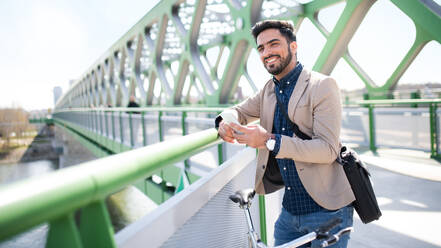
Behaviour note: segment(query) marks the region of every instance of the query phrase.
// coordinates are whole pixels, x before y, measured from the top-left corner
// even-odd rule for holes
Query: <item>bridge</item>
[[[430,192],[439,192],[440,170],[437,161],[441,156],[440,139],[441,111],[437,108],[441,101],[437,92],[428,97],[417,91],[399,93],[396,89],[405,73],[409,71],[421,52],[430,44],[440,45],[441,39],[441,7],[433,0],[398,1],[392,0],[386,2],[413,24],[415,36],[398,61],[379,61],[392,70],[380,81],[373,71],[368,72],[351,53],[351,42],[381,1],[367,0],[316,0],[310,1],[276,0],[165,0],[159,3],[87,69],[58,101],[50,119],[41,120],[56,125],[81,141],[100,158],[38,177],[21,181],[0,188],[0,241],[7,245],[10,239],[44,225],[45,247],[246,247],[246,225],[242,212],[227,199],[234,190],[253,187],[256,150],[237,144],[223,143],[214,128],[214,117],[222,111],[258,91],[268,75],[261,72],[254,40],[249,31],[256,22],[263,19],[281,19],[293,21],[297,31],[306,26],[316,31],[325,40],[312,65],[312,69],[330,75],[343,66],[363,84],[363,94],[355,96],[342,90],[343,111],[341,140],[357,150],[374,171],[374,182],[388,184],[381,167],[425,179],[414,184],[431,184]],[[252,216],[264,242],[271,243],[272,226],[280,210],[282,192],[254,199]],[[416,237],[409,234],[414,239],[404,239],[408,246],[440,247],[441,241],[433,236]],[[352,244],[358,247],[385,247],[375,239],[362,238],[356,234]],[[333,15],[331,24],[324,22],[320,15],[331,8]],[[435,212],[435,220],[439,220],[440,205],[430,201],[430,210]],[[118,212],[125,222],[117,225],[110,208]],[[126,108],[132,95],[141,105],[136,108]],[[378,234],[384,246],[390,237]],[[406,246],[397,238],[393,241],[401,247]],[[140,196],[134,201],[127,196],[134,194]],[[405,186],[408,179],[401,179],[400,185]],[[357,223],[361,231],[368,229]],[[372,34],[372,39],[382,39]],[[374,184],[381,190],[382,184]]]

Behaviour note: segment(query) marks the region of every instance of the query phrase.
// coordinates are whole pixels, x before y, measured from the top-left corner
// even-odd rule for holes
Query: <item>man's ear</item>
[[[296,41],[294,41],[290,43],[290,48],[293,53],[296,53],[297,48],[297,44]]]

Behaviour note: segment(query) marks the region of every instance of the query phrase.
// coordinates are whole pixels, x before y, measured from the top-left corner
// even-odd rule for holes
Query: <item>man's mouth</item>
[[[265,59],[266,64],[271,64],[275,62],[279,56],[274,55],[272,56],[268,57],[270,58]]]

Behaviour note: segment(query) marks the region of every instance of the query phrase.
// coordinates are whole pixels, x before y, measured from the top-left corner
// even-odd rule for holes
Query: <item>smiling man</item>
[[[268,194],[283,188],[285,191],[282,206],[282,211],[275,225],[275,245],[283,244],[314,230],[327,220],[337,217],[342,218],[343,222],[331,232],[353,225],[353,208],[351,204],[355,198],[341,166],[335,161],[341,146],[339,139],[341,124],[341,106],[338,86],[333,78],[307,69],[297,60],[297,44],[292,25],[287,21],[268,20],[258,23],[251,29],[255,39],[260,58],[265,67],[273,76],[258,93],[236,106],[221,113],[215,120],[219,135],[224,141],[246,144],[259,150],[255,178],[255,191],[260,194]],[[292,122],[296,123],[301,131],[313,139],[307,141],[296,136]],[[346,236],[332,247],[346,247],[350,236]],[[260,119],[260,125],[246,125],[256,119]],[[318,247],[318,241],[314,241],[304,247]],[[226,121],[231,119],[231,115],[235,121]]]

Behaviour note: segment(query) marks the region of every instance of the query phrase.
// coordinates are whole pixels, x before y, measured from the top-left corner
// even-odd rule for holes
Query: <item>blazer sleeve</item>
[[[341,114],[342,114],[339,90],[335,80],[329,76],[320,80],[311,87],[311,113],[313,118],[312,125],[312,140],[302,140],[296,136],[290,137],[282,135],[280,149],[276,158],[287,158],[302,162],[313,163],[323,163],[330,164],[337,158],[340,142],[339,138],[341,127]]]
[[[245,125],[256,120],[260,119],[260,107],[261,101],[263,94],[265,88],[256,93],[256,94],[248,98],[239,104],[222,112],[218,117],[217,115],[215,122],[217,128],[220,122],[223,118],[222,119],[222,115],[228,112],[232,113],[236,118],[241,125]]]

